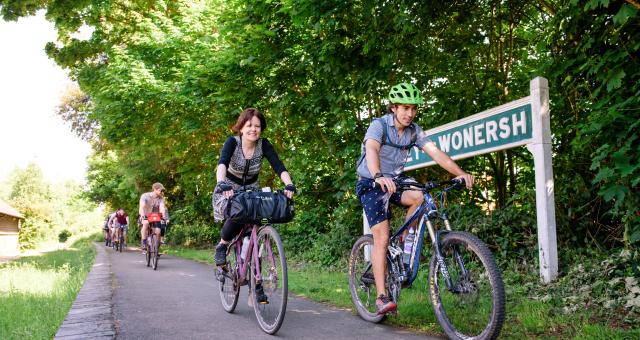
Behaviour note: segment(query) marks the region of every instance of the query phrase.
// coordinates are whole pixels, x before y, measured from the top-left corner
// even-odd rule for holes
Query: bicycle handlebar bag
[[[162,214],[158,212],[151,212],[153,213],[146,214],[148,221],[152,223],[155,222],[160,222],[162,218]]]
[[[231,197],[224,212],[225,218],[237,223],[258,223],[265,220],[271,223],[286,223],[291,221],[294,216],[294,206],[293,201],[288,199],[283,193],[277,192],[240,192]]]

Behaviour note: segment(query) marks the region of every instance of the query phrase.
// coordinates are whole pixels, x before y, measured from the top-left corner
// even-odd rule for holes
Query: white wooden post
[[[533,142],[527,145],[527,149],[533,154],[535,171],[536,201],[540,277],[543,283],[548,283],[556,279],[558,275],[558,267],[557,244],[555,211],[554,184],[552,164],[550,119],[549,100],[549,91],[547,78],[537,77],[530,82],[530,89],[532,112]]]

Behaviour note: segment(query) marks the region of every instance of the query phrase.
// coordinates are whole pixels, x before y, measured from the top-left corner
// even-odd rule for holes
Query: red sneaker
[[[378,311],[377,314],[379,315],[383,315],[389,313],[395,312],[397,308],[397,304],[391,300],[388,296],[382,294],[381,293],[376,300],[376,306]]]

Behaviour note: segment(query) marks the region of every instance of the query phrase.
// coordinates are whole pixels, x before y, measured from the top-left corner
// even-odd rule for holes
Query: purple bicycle
[[[230,313],[234,311],[238,301],[241,286],[249,284],[250,299],[258,322],[263,331],[269,334],[275,334],[282,325],[286,309],[288,290],[286,261],[282,241],[276,230],[269,224],[260,225],[254,224],[246,224],[240,233],[229,244],[227,255],[227,264],[218,268],[216,273],[219,283],[219,291],[223,308]]]

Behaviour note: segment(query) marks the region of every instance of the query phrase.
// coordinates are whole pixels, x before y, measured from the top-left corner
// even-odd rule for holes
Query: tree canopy
[[[81,92],[70,95],[57,110],[79,135],[92,141],[95,150],[88,175],[92,198],[135,210],[136,198],[158,180],[168,188],[173,221],[183,228],[180,241],[209,241],[218,235],[211,216],[210,194],[215,184],[215,167],[222,143],[231,133],[230,128],[242,108],[257,107],[266,114],[269,126],[264,135],[273,143],[301,191],[297,200],[298,218],[284,230],[291,247],[309,250],[309,258],[329,263],[343,254],[360,230],[360,215],[354,193],[355,169],[362,137],[371,119],[384,113],[389,86],[402,81],[415,83],[428,100],[416,119],[423,128],[434,127],[528,95],[529,80],[539,75],[548,78],[550,87],[558,231],[560,244],[612,243],[635,247],[640,240],[639,190],[640,162],[638,127],[640,115],[639,19],[637,2],[600,0],[358,1],[261,0],[127,1],[110,0],[24,1],[0,0],[0,11],[5,20],[15,20],[43,8],[58,31],[58,41],[47,44],[46,52],[78,82]],[[460,166],[478,177],[478,186],[464,198],[466,208],[459,217],[476,226],[498,253],[526,253],[535,240],[535,208],[532,159],[524,147],[459,161]],[[447,177],[441,169],[431,168],[411,173],[420,179]],[[94,29],[90,39],[81,40],[73,36],[83,24]],[[280,186],[267,166],[261,177],[265,185]]]

